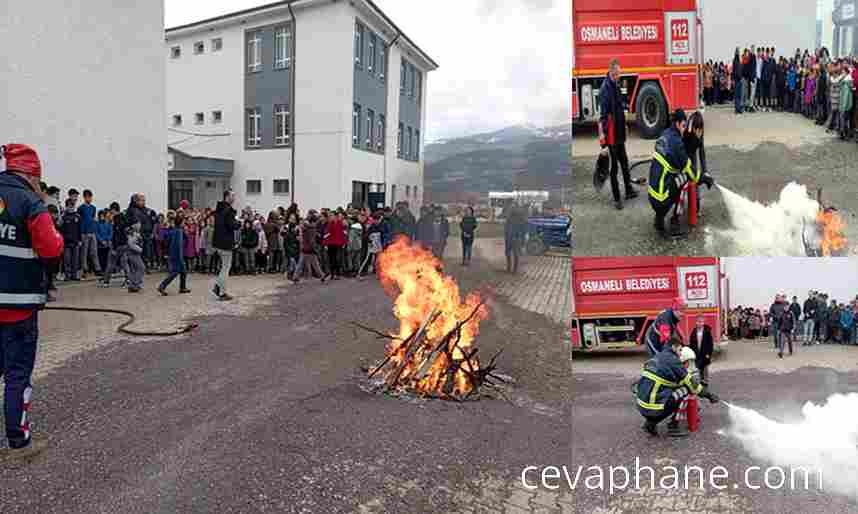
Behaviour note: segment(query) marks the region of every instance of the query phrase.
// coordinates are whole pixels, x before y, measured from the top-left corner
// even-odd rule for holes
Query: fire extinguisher
[[[687,398],[687,419],[689,432],[698,432],[700,420],[699,413],[699,401],[696,395],[689,395]]]

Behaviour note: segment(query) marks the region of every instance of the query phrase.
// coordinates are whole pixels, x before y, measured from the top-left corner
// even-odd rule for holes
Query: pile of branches
[[[463,327],[472,320],[483,305],[481,302],[467,318],[457,323],[455,327],[442,337],[434,341],[427,340],[426,334],[427,330],[441,314],[437,309],[432,311],[417,330],[404,339],[384,333],[357,323],[353,325],[376,335],[380,339],[399,341],[388,353],[385,359],[368,374],[370,379],[385,369],[383,388],[387,393],[405,389],[427,397],[458,401],[465,401],[478,394],[483,387],[490,387],[503,396],[498,383],[507,383],[505,379],[495,374],[497,360],[504,349],[499,350],[490,360],[487,366],[481,368],[477,355],[479,349],[474,347],[466,351],[459,345]],[[429,392],[416,390],[414,386],[424,379],[441,356],[446,357],[447,366],[444,373],[443,387],[432,387]],[[471,387],[465,395],[459,394],[455,389],[455,376],[460,371],[464,373]],[[421,347],[426,352],[415,372],[403,377],[403,372],[414,359]],[[400,363],[391,362],[393,356],[402,353],[404,357]],[[456,349],[463,357],[458,359],[453,356]]]

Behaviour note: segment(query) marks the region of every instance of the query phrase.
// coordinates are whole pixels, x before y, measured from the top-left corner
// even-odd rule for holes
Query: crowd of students
[[[830,298],[828,294],[811,290],[803,303],[799,303],[798,298],[794,295],[791,302],[787,301],[785,295],[778,295],[767,311],[759,308],[738,306],[729,312],[727,320],[728,335],[730,339],[754,339],[772,336],[776,346],[781,335],[789,338],[790,349],[792,339],[801,340],[802,345],[837,343],[856,345],[856,325],[858,325],[858,295],[853,301],[846,303]]]
[[[858,61],[853,57],[832,59],[826,47],[813,52],[797,49],[792,56],[779,55],[775,47],[759,48],[752,47],[743,49],[737,47],[731,63],[709,61],[703,67],[704,100],[707,105],[720,104],[733,101],[736,115],[745,113],[775,111],[801,114],[839,136],[843,140],[850,140],[856,137],[855,130],[858,112],[855,108],[855,95],[858,84]]]
[[[246,206],[228,225],[233,233],[227,238],[217,235],[219,207],[196,209],[183,200],[177,209],[159,213],[147,207],[145,194],[134,194],[124,211],[116,201],[106,209],[96,210],[92,190],[84,190],[82,204],[77,189],[68,189],[67,198],[61,201],[59,188],[43,185],[42,191],[53,219],[65,242],[64,257],[50,267],[48,275],[49,301],[54,301],[55,280],[78,281],[95,274],[101,287],[109,287],[117,273],[123,277],[122,285],[134,294],[142,290],[145,275],[155,271],[169,271],[167,279],[156,290],[166,296],[166,289],[176,277],[180,278],[179,293],[188,293],[187,275],[191,273],[220,275],[226,262],[228,275],[282,274],[297,284],[303,277],[314,277],[322,282],[376,273],[376,255],[401,235],[420,243],[442,260],[450,233],[449,221],[442,208],[434,205],[421,207],[419,219],[413,215],[407,202],[398,202],[394,208],[387,207],[375,210],[351,205],[345,208],[310,210],[304,215],[297,204],[273,209],[266,216]],[[462,265],[469,265],[478,223],[472,208],[468,208],[460,223],[463,250]],[[214,293],[226,300],[225,285],[215,285]],[[231,256],[223,252],[224,247],[231,249]],[[235,197],[228,191],[223,199]]]

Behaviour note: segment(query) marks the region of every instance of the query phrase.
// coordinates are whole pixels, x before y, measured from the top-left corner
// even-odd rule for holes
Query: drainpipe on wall
[[[385,80],[385,105],[389,104],[389,80],[391,71],[390,64],[390,58],[389,49],[396,44],[402,33],[397,32],[396,36],[389,44],[385,46],[385,69],[386,73]],[[386,139],[384,143],[383,174],[385,193],[386,194],[388,186],[387,177],[387,159],[388,145]],[[385,128],[385,139],[390,133],[391,120],[388,113],[387,125]],[[386,198],[384,202],[390,204],[390,201]],[[395,207],[392,203],[390,207]]]
[[[296,145],[297,135],[295,129],[295,123],[297,107],[295,100],[296,96],[295,83],[296,85],[296,59],[297,35],[296,18],[290,2],[287,6],[292,22],[291,72],[290,79],[291,101],[292,105],[291,109],[292,113],[290,123],[290,129],[292,137],[291,144],[291,179],[290,183],[292,204],[296,203],[296,197],[295,193],[296,189],[295,177],[296,157]]]

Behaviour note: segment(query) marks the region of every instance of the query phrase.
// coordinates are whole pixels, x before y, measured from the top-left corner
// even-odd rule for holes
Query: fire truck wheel
[[[639,128],[641,132],[642,137],[646,139],[654,139],[658,137],[667,125],[668,121],[668,115],[666,102],[659,86],[653,82],[649,82],[642,85],[638,93],[636,107]]]

